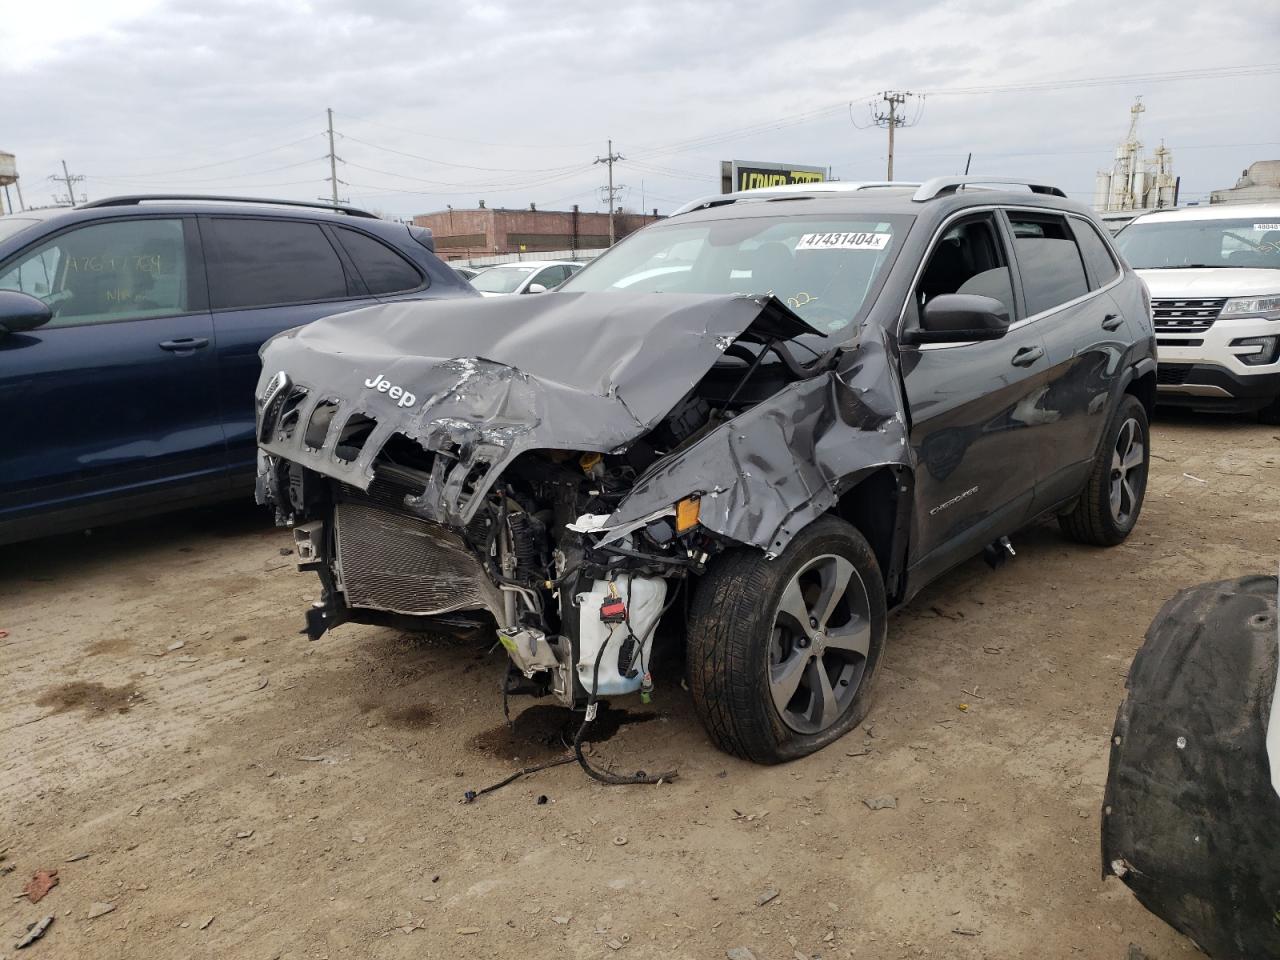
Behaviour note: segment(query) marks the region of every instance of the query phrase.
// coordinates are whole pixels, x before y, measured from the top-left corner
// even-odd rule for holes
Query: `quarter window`
[[[1008,213],[1014,236],[1014,250],[1022,283],[1027,315],[1032,316],[1052,309],[1089,292],[1089,286],[1081,254],[1064,216],[1049,214],[1030,214],[1018,211]]]
[[[293,221],[214,217],[206,221],[212,234],[214,253],[209,259],[210,301],[214,309],[239,308],[340,299],[348,296],[347,279],[338,255],[318,224]]]
[[[126,220],[95,224],[68,231],[26,253],[0,271],[0,289],[21,291],[45,301],[55,314],[45,328],[177,315],[189,312],[187,264],[182,220],[134,218]]]
[[[400,255],[379,241],[360,232],[344,228],[334,228],[341,243],[354,263],[370,294],[377,295],[389,294],[413,290],[423,285],[423,275]]]
[[[1119,268],[1108,247],[1093,225],[1082,219],[1073,217],[1070,222],[1084,259],[1092,275],[1094,289],[1112,282],[1119,273]]]

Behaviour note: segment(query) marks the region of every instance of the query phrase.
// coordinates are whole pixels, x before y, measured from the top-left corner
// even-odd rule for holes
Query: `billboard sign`
[[[788,184],[820,182],[827,180],[826,171],[823,167],[765,162],[721,161],[721,192],[726,193]]]

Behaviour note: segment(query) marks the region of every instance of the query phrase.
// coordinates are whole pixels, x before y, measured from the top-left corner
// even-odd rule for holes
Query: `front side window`
[[[1065,217],[1060,215],[1010,211],[1009,218],[1014,237],[1014,253],[1019,269],[1028,317],[1050,310],[1088,293],[1089,287],[1081,254]]]
[[[182,220],[133,218],[126,220],[95,224],[68,231],[0,266],[0,289],[21,291],[48,303],[54,315],[46,327],[67,326],[176,315],[189,312],[187,264]]]
[[[305,222],[246,218],[212,217],[206,223],[212,240],[208,266],[211,304],[214,309],[245,308],[340,299],[348,296],[347,279],[338,255],[318,224]]]
[[[1203,267],[1280,269],[1280,214],[1269,217],[1257,217],[1137,222],[1130,224],[1115,237],[1119,250],[1135,269],[1170,269]]]
[[[414,290],[423,285],[423,277],[412,265],[399,254],[379,241],[360,232],[335,226],[335,231],[371,294],[382,295]]]
[[[934,297],[947,294],[966,294],[990,297],[1002,302],[1011,320],[1016,316],[1012,280],[1007,257],[993,214],[982,214],[960,220],[948,228],[934,246],[916,287],[913,303],[918,310]]]
[[[615,291],[774,295],[817,329],[830,333],[850,327],[872,303],[883,277],[911,223],[911,216],[765,216],[690,222],[672,221],[640,230],[572,276],[558,289],[568,292],[608,292]]]

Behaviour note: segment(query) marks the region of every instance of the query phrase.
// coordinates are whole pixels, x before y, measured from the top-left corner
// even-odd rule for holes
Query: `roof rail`
[[[1033,193],[1066,198],[1066,194],[1060,189],[1056,187],[1016,178],[981,176],[943,176],[930,179],[920,186],[912,198],[916,202],[928,201],[941,195],[953,193],[968,185],[981,186],[1012,185],[1025,186]]]
[[[127,195],[111,197],[80,204],[78,209],[124,206],[137,206],[145,202],[184,201],[200,201],[298,207],[333,211],[351,216],[378,219],[377,215],[358,208],[322,202],[318,202],[216,195],[176,194],[148,194],[144,195]]]
[[[709,196],[686,203],[670,215],[674,216],[694,210],[729,204],[742,200],[760,200],[797,198],[812,194],[849,193],[882,188],[899,188],[908,189],[922,186],[919,182],[897,181],[816,181],[818,182],[784,184]]]

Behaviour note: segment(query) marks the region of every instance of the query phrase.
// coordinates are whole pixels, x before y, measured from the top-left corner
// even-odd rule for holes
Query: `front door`
[[[1035,324],[1020,323],[1021,305],[1014,292],[1007,237],[994,212],[971,215],[948,225],[933,247],[907,307],[910,321],[930,298],[947,293],[979,294],[1003,301],[1013,322],[1004,338],[983,342],[902,346],[901,361],[910,425],[910,440],[917,463],[915,525],[911,536],[910,577],[920,584],[981,549],[987,543],[1017,528],[1029,516],[1037,473],[1047,364],[1045,346]]]
[[[103,496],[152,496],[165,484],[218,486],[225,466],[224,441],[217,400],[214,333],[205,298],[203,265],[191,223],[179,217],[131,217],[72,228],[21,252],[0,267],[0,288],[25,291],[51,304],[55,317],[41,328],[0,338],[0,407],[4,412],[4,469],[0,473],[0,520],[13,519],[30,511],[82,507]]]

